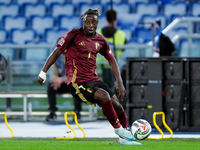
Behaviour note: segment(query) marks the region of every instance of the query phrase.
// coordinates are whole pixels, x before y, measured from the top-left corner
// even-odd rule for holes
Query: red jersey
[[[70,82],[74,82],[79,83],[77,82],[94,81],[98,81],[100,80],[97,75],[96,71],[97,65],[96,67],[96,62],[97,54],[99,53],[104,56],[107,60],[111,60],[114,57],[110,49],[109,45],[107,41],[104,37],[100,35],[96,32],[96,35],[93,37],[86,36],[83,31],[83,30],[82,26],[81,28],[77,28],[69,31],[65,33],[63,37],[59,40],[57,46],[63,53],[67,48],[67,54],[66,52],[67,57],[66,66],[67,84],[70,84]]]

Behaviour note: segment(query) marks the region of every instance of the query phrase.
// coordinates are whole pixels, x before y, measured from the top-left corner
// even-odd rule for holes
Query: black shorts
[[[108,86],[108,85],[101,81],[89,81],[85,82],[75,83],[70,83],[69,88],[71,92],[72,96],[79,100],[83,101],[83,102],[91,105],[95,105],[96,101],[95,103],[94,96],[95,92],[100,88],[103,89],[109,93],[109,94],[111,98],[114,94],[114,93]]]

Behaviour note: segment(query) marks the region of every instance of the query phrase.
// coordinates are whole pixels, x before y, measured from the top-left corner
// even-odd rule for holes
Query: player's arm
[[[38,82],[42,85],[43,85],[46,79],[46,73],[51,66],[53,64],[54,64],[58,57],[61,55],[62,51],[60,51],[60,49],[56,47],[55,49],[50,55],[47,59],[39,75],[38,76]]]
[[[116,61],[113,55],[111,50],[110,49],[109,45],[106,39],[104,37],[104,44],[102,48],[99,53],[102,55],[108,60],[111,70],[115,77],[117,82],[117,92],[119,93],[118,97],[120,97],[123,102],[124,97],[126,93],[125,87],[124,87],[120,72],[120,70]]]
[[[125,87],[124,87],[120,72],[120,70],[118,66],[115,58],[114,57],[108,61],[110,66],[111,70],[115,77],[117,82],[117,92],[119,93],[118,97],[120,97],[123,102],[123,98],[124,99],[126,92]]]

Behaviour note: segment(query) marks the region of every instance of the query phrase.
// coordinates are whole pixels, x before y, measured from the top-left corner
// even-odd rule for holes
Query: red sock
[[[126,114],[124,109],[124,112],[122,114],[118,115],[118,116],[120,123],[123,127],[123,128],[127,129],[127,119]]]
[[[121,125],[120,123],[117,115],[112,104],[112,100],[109,100],[111,101],[102,104],[102,110],[107,119],[114,128],[118,128],[122,126]]]

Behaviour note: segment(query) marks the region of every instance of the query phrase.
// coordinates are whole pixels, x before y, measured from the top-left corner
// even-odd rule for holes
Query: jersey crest
[[[101,45],[97,42],[95,42],[96,51],[97,50],[99,50],[100,46]]]

